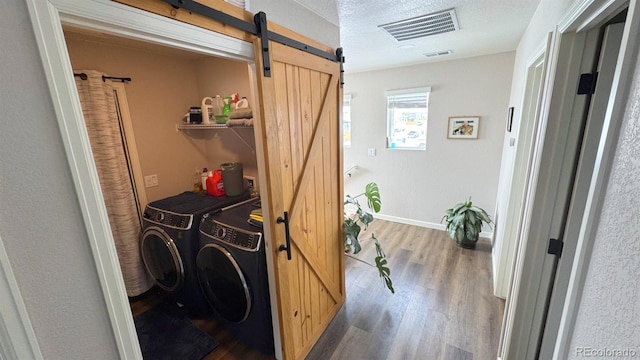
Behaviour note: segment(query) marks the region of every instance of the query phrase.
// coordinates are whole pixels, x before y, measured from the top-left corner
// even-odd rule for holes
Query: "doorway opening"
[[[602,173],[608,159],[603,159],[603,149],[612,146],[612,140],[608,132],[617,127],[612,119],[612,109],[621,109],[620,93],[625,89],[620,78],[622,64],[629,61],[629,56],[618,58],[629,43],[625,43],[623,33],[628,30],[628,24],[615,26],[617,30],[607,26],[625,21],[626,3],[616,1],[605,8],[590,7],[566,21],[553,36],[549,81],[545,85],[545,101],[542,109],[541,130],[536,136],[537,145],[532,170],[531,191],[525,204],[525,219],[521,232],[523,241],[519,245],[510,297],[507,300],[507,312],[503,326],[501,358],[551,358],[559,353],[567,354],[567,337],[573,324],[565,322],[573,310],[567,306],[575,300],[580,281],[575,276],[587,266],[584,260],[591,239],[585,238],[585,230],[596,225],[586,217],[594,214],[594,197],[602,196],[593,183],[602,182]],[[596,92],[593,97],[576,91],[583,73],[594,74],[601,71],[602,81],[592,89]],[[561,252],[556,252],[551,245],[558,243],[550,238],[565,242]]]
[[[137,166],[131,166],[131,156],[126,159],[132,174],[133,186],[144,200],[139,211],[146,216],[141,221],[144,233],[151,231],[146,207],[147,203],[154,204],[193,189],[194,168],[199,173],[202,168],[216,169],[223,163],[242,163],[243,174],[258,180],[254,127],[204,128],[183,126],[183,115],[192,106],[199,106],[201,98],[218,96],[225,97],[237,93],[247,97],[247,103],[253,103],[251,63],[166,46],[153,41],[128,38],[88,28],[63,24],[66,45],[73,71],[96,69],[110,75],[124,75],[132,78],[132,82],[113,84],[122,90],[127,87],[129,96],[125,99],[130,113],[130,121],[123,124],[126,131],[123,143],[126,152],[137,160]],[[202,308],[208,306],[202,301],[196,313],[193,303],[183,304],[174,299],[174,293],[183,292],[197,280],[194,266],[189,264],[183,252],[191,248],[181,247],[180,242],[194,242],[194,246],[199,246],[198,225],[194,222],[195,232],[189,231],[170,233],[172,229],[158,225],[158,234],[165,228],[168,239],[176,244],[173,260],[181,264],[178,286],[170,289],[160,286],[127,288],[130,307],[141,345],[154,337],[155,327],[146,328],[146,320],[151,312],[181,324],[186,314],[196,328],[207,334],[219,344],[207,356],[217,358],[234,354],[241,358],[271,359],[274,355],[253,349],[231,333],[223,320],[216,318],[212,312]],[[126,264],[143,255],[130,248],[125,258],[119,249],[120,266],[126,280],[132,271]],[[147,270],[152,271],[161,259],[162,248],[143,256]],[[140,234],[126,241],[135,242],[133,249],[143,251],[141,239],[158,238]],[[204,352],[214,345],[203,340]],[[111,217],[111,226],[118,226],[118,218]],[[99,168],[102,160],[100,156],[93,158]],[[103,183],[105,198],[110,191]],[[154,259],[153,264],[147,260],[146,255]],[[256,296],[256,289],[252,289],[251,297]],[[185,329],[196,332],[185,323]],[[116,247],[123,240],[116,238]],[[146,177],[152,177],[155,181],[149,182]],[[129,144],[136,144],[135,148],[128,148]],[[179,304],[182,308],[175,307],[170,304]],[[179,342],[178,338],[168,340]]]

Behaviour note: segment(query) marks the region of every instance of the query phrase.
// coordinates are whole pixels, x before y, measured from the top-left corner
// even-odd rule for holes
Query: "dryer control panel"
[[[255,252],[259,250],[262,238],[262,233],[249,231],[232,226],[231,225],[219,222],[210,218],[204,218],[200,227],[200,232],[206,236],[226,243],[237,248],[247,251]]]

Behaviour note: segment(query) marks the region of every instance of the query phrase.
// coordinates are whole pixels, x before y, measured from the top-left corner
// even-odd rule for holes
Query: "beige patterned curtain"
[[[137,203],[124,147],[123,135],[121,131],[120,116],[114,89],[101,77],[105,74],[96,71],[82,70],[73,73],[84,73],[88,76],[87,81],[76,76],[76,83],[93,154],[95,161],[110,223],[128,296],[137,296],[150,289],[153,283],[143,265],[139,248],[139,239],[141,232],[141,227]]]

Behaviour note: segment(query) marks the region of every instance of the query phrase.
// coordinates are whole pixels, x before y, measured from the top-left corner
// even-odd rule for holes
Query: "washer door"
[[[170,292],[176,291],[183,283],[184,279],[184,267],[178,250],[174,242],[168,234],[160,228],[156,227],[149,227],[143,233],[140,246],[143,262],[147,270],[155,280],[158,286],[164,290]]]
[[[223,247],[213,243],[209,243],[202,247],[197,256],[197,273],[201,288],[205,297],[214,309],[223,317],[232,322],[242,322],[248,317],[251,309],[251,297],[249,288],[246,280],[241,270],[236,261],[228,251]]]

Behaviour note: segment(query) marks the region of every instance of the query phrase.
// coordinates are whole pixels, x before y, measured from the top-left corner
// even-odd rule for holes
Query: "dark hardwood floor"
[[[191,320],[195,325],[216,340],[219,344],[213,351],[203,358],[203,360],[217,360],[221,359],[230,360],[244,360],[248,359],[263,360],[272,360],[276,358],[272,355],[267,355],[252,349],[239,342],[227,331],[213,319],[201,318]],[[148,310],[161,301],[163,301],[163,294],[161,290],[153,288],[139,297],[130,299],[132,314],[135,316]]]
[[[389,294],[378,275],[376,269],[353,258],[346,258],[346,281],[347,299],[345,304],[308,356],[307,360],[344,359],[461,359],[496,360],[500,330],[504,308],[504,301],[492,296],[491,273],[491,248],[488,240],[480,239],[475,250],[462,249],[456,246],[454,241],[448,238],[446,232],[390,222],[375,220],[363,235],[363,251],[356,257],[371,263],[375,256],[375,247],[369,238],[372,231],[380,241],[388,257],[396,295]]]
[[[380,241],[388,257],[396,294],[390,294],[379,277],[375,268],[349,257],[346,260],[346,280],[347,298],[345,304],[307,357],[308,360],[345,359],[408,359],[449,360],[458,359],[491,360],[496,359],[500,329],[504,308],[504,301],[493,296],[491,282],[491,249],[488,240],[482,238],[475,250],[461,249],[442,231],[377,220],[362,235],[363,251],[356,257],[371,263],[375,256],[375,247],[369,238],[372,231]],[[270,359],[274,358],[245,347],[213,320],[197,319],[193,323],[221,343],[205,360],[228,359]],[[132,301],[132,311],[135,316],[147,310],[159,301],[161,292],[154,290]]]

